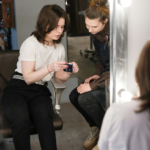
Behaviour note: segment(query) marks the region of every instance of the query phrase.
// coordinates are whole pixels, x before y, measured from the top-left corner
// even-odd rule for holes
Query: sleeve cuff
[[[37,60],[33,59],[22,58],[19,60],[24,61],[35,61]]]
[[[99,76],[103,73],[100,71],[96,71],[95,70],[94,75],[99,75]]]
[[[95,79],[93,82],[89,83],[90,86],[92,91],[99,89],[98,88],[98,87],[95,82]]]

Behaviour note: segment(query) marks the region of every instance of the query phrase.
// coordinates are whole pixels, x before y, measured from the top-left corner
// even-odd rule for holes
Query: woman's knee
[[[30,117],[25,117],[22,116],[18,117],[14,119],[9,118],[11,119],[10,120],[12,128],[13,129],[18,129],[22,130],[23,129],[30,130],[31,122],[29,118]]]
[[[81,94],[78,98],[78,102],[79,104],[82,108],[91,104],[92,100],[92,96],[93,97],[91,92],[86,92],[88,93]]]
[[[44,115],[40,116],[39,116],[33,119],[33,121],[35,125],[38,129],[41,128],[46,128],[47,126],[51,127],[49,126],[53,126],[53,118],[50,114],[50,117],[49,115],[43,116]]]
[[[78,101],[79,104],[82,108],[86,106],[86,98],[85,93],[80,95],[79,94]]]
[[[74,104],[77,100],[79,94],[77,93],[77,89],[75,88],[76,89],[72,90],[69,96],[69,98],[72,104],[73,103]]]

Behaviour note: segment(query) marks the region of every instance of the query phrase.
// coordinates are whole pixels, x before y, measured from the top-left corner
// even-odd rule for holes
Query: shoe
[[[85,142],[84,143],[83,147],[87,150],[91,150],[97,143],[99,136],[99,129],[98,128],[94,126],[95,127],[92,127],[90,132]]]
[[[99,150],[98,145],[98,144],[91,150]]]

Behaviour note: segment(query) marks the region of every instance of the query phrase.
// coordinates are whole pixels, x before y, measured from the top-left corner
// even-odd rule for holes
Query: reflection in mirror
[[[92,40],[88,31],[85,25],[84,12],[88,5],[88,1],[86,0],[78,1],[80,0],[67,0],[68,5],[66,6],[66,10],[70,19],[70,22],[71,26],[69,31],[68,32],[68,58],[69,62],[71,62],[75,61],[78,65],[80,70],[76,75],[78,79],[78,84],[80,84],[87,78],[93,74],[95,70],[95,63],[94,63],[96,60],[94,56],[90,53],[86,53],[85,50],[93,49],[92,42]]]
[[[106,110],[109,105],[110,104],[105,101],[109,100],[109,91],[110,65],[110,37],[109,22],[110,24],[109,17],[109,9],[108,5],[107,0],[90,0],[88,4],[84,9],[79,9],[85,5],[85,0],[79,1],[81,0],[67,0],[67,2],[70,6],[70,14],[71,28],[70,33],[68,36],[68,41],[69,61],[75,61],[78,65],[80,70],[77,74],[77,76],[80,81],[78,87],[73,89],[69,96],[70,100],[73,105],[80,113],[85,119],[85,120],[91,128],[90,133],[83,144],[85,149],[93,149],[96,145],[98,138],[103,118]],[[83,37],[83,32],[86,31],[86,37]],[[80,51],[79,46],[85,46]],[[105,84],[108,85],[107,87],[105,92]],[[92,137],[92,142],[88,140]],[[93,46],[89,47],[93,42]],[[81,21],[84,21],[82,25]],[[86,46],[88,42],[88,47]],[[85,39],[88,38],[88,41]],[[82,20],[80,20],[82,16]],[[76,13],[73,12],[76,11]]]
[[[77,74],[78,79],[79,81],[79,85],[83,82],[90,77],[89,81],[96,80],[89,84],[91,85],[90,86],[92,91],[101,88],[105,88],[105,79],[109,79],[109,71],[110,67],[109,62],[110,57],[109,54],[109,42],[110,38],[109,25],[110,21],[109,20],[109,4],[107,0],[102,0],[104,1],[98,0],[90,1],[74,1],[68,0],[66,1],[67,5],[67,12],[69,16],[71,24],[71,28],[69,32],[68,33],[68,58],[70,62],[75,61],[78,65],[80,69],[80,70]],[[107,108],[109,105],[109,103],[107,103]]]

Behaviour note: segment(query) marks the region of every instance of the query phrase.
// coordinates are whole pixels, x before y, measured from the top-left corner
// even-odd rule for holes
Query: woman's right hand
[[[98,75],[94,75],[86,79],[84,83],[88,83],[92,80],[94,79],[95,80],[101,77]]]
[[[48,65],[48,67],[50,71],[51,72],[55,72],[68,68],[68,66],[66,64],[68,63],[60,61],[56,61]]]

